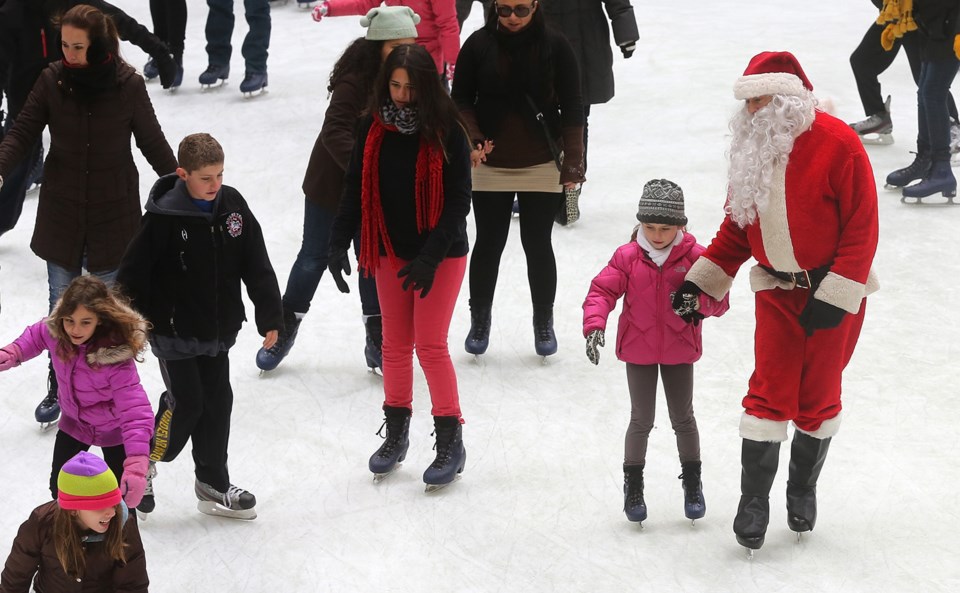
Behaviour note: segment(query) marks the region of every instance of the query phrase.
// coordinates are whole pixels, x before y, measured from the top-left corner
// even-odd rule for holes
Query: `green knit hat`
[[[421,20],[420,16],[407,6],[381,6],[372,9],[360,20],[360,24],[368,29],[365,38],[372,41],[392,40],[418,37],[416,26]]]
[[[115,506],[121,502],[121,495],[115,475],[101,458],[87,452],[82,451],[64,464],[58,476],[58,500],[60,508],[68,510],[100,510]]]

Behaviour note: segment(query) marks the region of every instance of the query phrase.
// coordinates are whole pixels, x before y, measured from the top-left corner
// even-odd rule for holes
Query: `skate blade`
[[[920,205],[924,204],[923,200],[929,200],[931,199],[936,200],[940,198],[937,194],[933,194],[925,197],[915,197],[901,196],[901,203],[909,205]],[[929,205],[951,206],[957,204],[954,200],[956,195],[949,195],[947,196],[942,196],[946,198],[946,202],[925,202]]]
[[[443,489],[452,484],[460,480],[462,476],[459,472],[451,482],[443,484],[427,484],[425,488],[425,493],[431,493],[436,492]]]
[[[141,521],[146,522],[148,518],[150,513],[146,513],[146,512],[134,509],[135,512],[138,520]]]
[[[261,87],[263,88],[253,91],[243,92],[242,94],[245,99],[252,99],[262,95],[267,95],[268,91],[266,87]]]
[[[394,473],[402,467],[402,463],[398,463],[391,471],[383,473],[373,473],[373,483],[378,484]]]
[[[753,549],[747,548],[747,560],[750,561],[754,560],[754,556],[755,550]]]
[[[890,133],[877,134],[875,133],[862,136],[860,136],[861,140],[864,145],[890,145],[894,143],[894,139]]]
[[[201,92],[210,92],[221,88],[227,86],[227,79],[220,79],[219,83],[211,84],[201,84]]]
[[[59,419],[51,422],[40,422],[40,429],[41,433],[47,433],[58,425]]]
[[[218,503],[211,501],[198,501],[197,506],[198,510],[202,513],[213,516],[242,520],[253,520],[257,518],[257,514],[255,509],[244,509],[236,510],[227,508]]]
[[[383,373],[381,368],[379,367],[368,367],[368,372],[376,376],[383,377]]]

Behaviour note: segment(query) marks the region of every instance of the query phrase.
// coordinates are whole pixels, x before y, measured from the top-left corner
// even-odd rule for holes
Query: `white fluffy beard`
[[[733,117],[729,125],[733,138],[729,152],[730,165],[728,171],[728,194],[725,212],[742,228],[755,222],[758,214],[763,212],[769,203],[770,189],[775,168],[788,158],[796,138],[811,126],[815,116],[816,100],[812,93],[807,92],[802,96],[774,95],[770,103],[752,115],[744,107]]]

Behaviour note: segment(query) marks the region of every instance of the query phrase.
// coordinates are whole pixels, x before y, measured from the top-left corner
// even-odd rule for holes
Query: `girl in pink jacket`
[[[407,6],[420,16],[421,20],[417,25],[418,36],[415,41],[427,50],[433,58],[439,74],[443,77],[449,87],[452,80],[455,66],[460,47],[460,31],[456,13],[455,0],[325,0],[313,8],[313,19],[319,23],[324,17],[334,17],[367,14],[369,10],[380,6],[382,1],[388,6]]]
[[[0,371],[7,370],[48,350],[60,386],[59,397],[62,414],[54,448],[50,486],[53,497],[57,498],[57,479],[61,466],[79,452],[96,445],[101,448],[107,463],[115,475],[120,477],[120,489],[128,508],[135,508],[140,502],[147,484],[148,458],[154,423],[153,412],[134,365],[146,344],[146,322],[97,277],[88,275],[73,279],[48,317],[28,327],[20,337],[0,350]]]
[[[705,317],[722,315],[728,308],[728,300],[717,301],[702,292],[696,302],[691,302],[683,317],[675,313],[671,303],[673,294],[682,283],[686,273],[704,250],[692,235],[682,231],[686,224],[682,188],[668,180],[651,180],[644,186],[637,214],[640,223],[634,230],[631,242],[618,248],[608,264],[593,280],[584,304],[583,331],[588,359],[596,365],[599,361],[598,347],[603,346],[607,318],[620,298],[624,297],[623,310],[618,323],[616,354],[627,365],[627,380],[632,403],[630,420],[625,439],[624,474],[624,510],[629,521],[642,522],[648,516],[643,496],[643,474],[648,438],[654,422],[658,374],[662,377],[671,422],[676,436],[682,470],[685,516],[693,521],[705,515],[705,504],[702,491],[699,435],[692,406],[693,366],[702,353],[700,320]]]

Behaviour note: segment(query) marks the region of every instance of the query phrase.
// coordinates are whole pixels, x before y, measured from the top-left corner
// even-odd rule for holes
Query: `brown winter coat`
[[[29,593],[32,579],[36,593],[147,593],[149,584],[143,547],[137,525],[132,513],[124,527],[126,564],[121,564],[107,557],[103,550],[103,542],[92,542],[85,544],[85,573],[82,579],[71,578],[64,571],[57,557],[52,534],[57,503],[53,501],[37,507],[20,527],[0,578],[0,593]]]
[[[138,229],[141,215],[138,174],[131,151],[130,134],[158,176],[175,172],[177,162],[157,120],[142,77],[128,64],[117,64],[118,86],[102,92],[88,103],[80,100],[71,92],[63,79],[63,64],[56,62],[47,67],[40,76],[17,119],[17,125],[8,132],[0,146],[0,175],[6,176],[26,155],[48,125],[52,142],[44,166],[44,180],[40,190],[36,222],[31,247],[40,258],[67,269],[77,270],[86,248],[88,270],[94,273],[117,268],[128,243]]]

